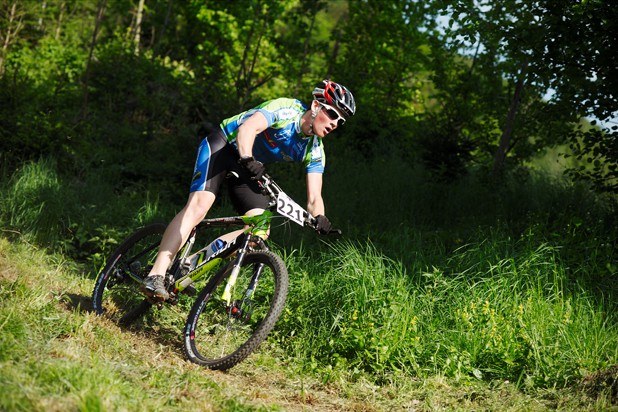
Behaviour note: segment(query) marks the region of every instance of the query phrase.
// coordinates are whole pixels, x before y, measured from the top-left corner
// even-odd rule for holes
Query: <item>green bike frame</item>
[[[188,273],[182,276],[175,281],[175,292],[178,293],[183,291],[191,284],[200,280],[214,268],[218,266],[221,261],[242,249],[248,244],[248,240],[255,237],[262,239],[267,234],[273,214],[268,210],[259,215],[253,216],[241,216],[229,218],[222,218],[206,219],[199,224],[190,235],[189,239],[185,245],[178,260],[183,264],[192,260],[198,262],[194,268],[188,267]],[[244,232],[235,239],[227,244],[221,249],[208,257],[206,248],[200,250],[194,254],[189,255],[195,242],[196,230],[201,227],[229,226],[233,224],[249,226]],[[232,273],[228,280],[222,299],[229,305],[231,297],[230,292],[235,282],[240,266],[241,260],[244,255],[243,250],[236,259]]]

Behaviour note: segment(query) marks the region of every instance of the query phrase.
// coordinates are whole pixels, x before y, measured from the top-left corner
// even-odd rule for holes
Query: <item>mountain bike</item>
[[[288,290],[288,271],[282,258],[269,249],[262,236],[268,229],[276,211],[287,220],[316,230],[316,220],[283,191],[270,176],[265,175],[257,182],[262,191],[269,199],[269,205],[263,214],[255,216],[237,216],[205,219],[196,226],[169,266],[165,282],[170,298],[164,302],[144,295],[140,290],[141,283],[152,267],[165,229],[164,224],[152,224],[139,229],[125,240],[113,253],[97,277],[92,299],[95,313],[106,316],[116,322],[127,326],[146,314],[152,306],[188,306],[187,302],[192,303],[183,331],[184,351],[189,360],[212,369],[226,370],[241,362],[261,344],[271,331],[283,310]],[[246,227],[242,234],[213,252],[208,246],[193,253],[198,240],[207,229],[237,227]],[[186,297],[197,295],[196,285],[205,284],[195,300]],[[329,233],[341,233],[338,229]]]

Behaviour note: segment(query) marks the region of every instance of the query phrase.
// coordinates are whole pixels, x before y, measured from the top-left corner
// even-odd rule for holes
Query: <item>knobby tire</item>
[[[135,232],[121,244],[117,248],[109,258],[104,268],[97,277],[92,297],[94,312],[99,315],[104,315],[119,324],[128,325],[145,314],[152,305],[140,291],[141,281],[149,272],[157,255],[159,245],[166,227],[165,225],[156,223],[143,227]]]
[[[245,359],[264,341],[274,326],[284,307],[288,289],[288,273],[284,262],[279,256],[268,250],[259,250],[248,253],[245,257],[234,288],[232,292],[232,305],[227,305],[220,299],[232,271],[231,263],[213,276],[201,292],[190,311],[184,331],[184,347],[186,356],[193,362],[217,370],[227,370]],[[251,300],[244,298],[251,278],[259,267],[262,267],[260,279]]]

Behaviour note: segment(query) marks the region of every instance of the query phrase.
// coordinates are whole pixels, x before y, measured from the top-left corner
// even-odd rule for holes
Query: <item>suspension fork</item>
[[[254,292],[257,287],[259,280],[260,277],[264,267],[264,264],[261,263],[254,265],[255,269],[253,275],[242,302],[251,298]]]
[[[250,299],[258,285],[259,279],[264,268],[264,264],[260,263],[255,265],[254,266],[254,270],[253,275],[243,299],[243,301]],[[258,238],[256,242],[260,248],[260,249],[265,250],[270,250],[262,238],[258,236]]]
[[[239,236],[245,236],[242,240],[242,246],[238,249],[237,256],[233,263],[232,270],[221,298],[225,301],[228,306],[231,304],[231,291],[235,284],[243,262],[246,254],[248,250],[251,239],[251,234],[247,233]]]

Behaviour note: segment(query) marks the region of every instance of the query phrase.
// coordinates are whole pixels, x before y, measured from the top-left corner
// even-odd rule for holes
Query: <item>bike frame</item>
[[[176,295],[186,289],[189,285],[202,279],[223,260],[236,253],[236,257],[232,262],[232,272],[222,297],[229,305],[231,297],[229,292],[234,285],[238,271],[251,244],[256,244],[262,249],[268,249],[261,236],[268,230],[273,213],[267,210],[261,214],[254,216],[241,216],[205,219],[193,229],[187,241],[172,266],[171,275],[175,279],[173,291]],[[233,226],[248,226],[247,230],[207,258],[207,249],[202,249],[194,254],[190,254],[198,232],[202,229],[209,227],[230,227]],[[262,269],[258,267],[247,293],[248,298],[257,284]],[[197,264],[194,268],[186,267],[189,261],[197,257]],[[178,277],[183,267],[188,269],[188,273]]]

